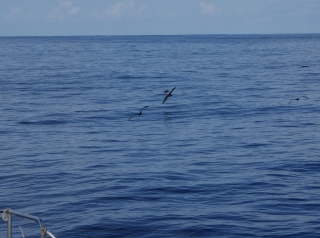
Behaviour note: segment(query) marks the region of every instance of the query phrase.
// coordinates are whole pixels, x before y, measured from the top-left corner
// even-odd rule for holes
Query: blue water
[[[0,37],[0,194],[0,209],[8,208],[41,217],[51,233],[58,237],[295,237],[320,237],[320,145],[320,56],[320,34],[285,35],[221,35],[143,36],[39,37]],[[40,237],[39,226],[14,217],[13,226],[15,237],[22,237],[18,224],[22,227],[25,237]],[[6,237],[6,222],[0,221],[0,237]],[[164,91],[175,88],[172,95],[163,105]],[[138,116],[129,117],[145,106],[149,106]],[[289,101],[303,95],[309,97],[292,101],[288,106]]]

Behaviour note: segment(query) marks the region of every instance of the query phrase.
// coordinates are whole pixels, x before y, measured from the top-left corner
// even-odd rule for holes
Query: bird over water
[[[290,104],[292,100],[297,100],[298,102],[300,98],[304,98],[309,99],[309,98],[305,96],[303,96],[293,99],[291,99],[289,103],[288,102],[288,106]]]
[[[174,91],[176,87],[175,87],[166,95],[165,100],[164,98],[162,105],[168,98],[169,97],[173,96],[172,95],[173,90]]]
[[[136,116],[141,116],[142,114],[142,110],[148,107],[149,106],[144,106],[140,111],[140,112],[132,115],[128,120],[130,120],[133,116],[138,115]]]

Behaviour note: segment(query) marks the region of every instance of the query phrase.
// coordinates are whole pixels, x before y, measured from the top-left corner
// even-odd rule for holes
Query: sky
[[[0,36],[47,36],[92,35],[169,35],[192,34],[262,34],[301,33],[320,33],[320,0],[0,0]]]

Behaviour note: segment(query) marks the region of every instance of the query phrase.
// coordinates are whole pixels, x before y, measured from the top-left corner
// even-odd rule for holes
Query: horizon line
[[[219,35],[230,35],[228,36],[235,35],[285,35],[315,35],[320,34],[320,33],[191,33],[187,34],[109,34],[111,35],[105,34],[90,34],[84,35],[80,34],[70,35],[8,35],[0,36],[0,38],[11,37],[91,37],[100,37],[121,36],[192,36]]]

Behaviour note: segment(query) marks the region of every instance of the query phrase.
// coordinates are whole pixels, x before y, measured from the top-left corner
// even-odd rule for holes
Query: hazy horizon
[[[54,0],[50,1],[34,0],[25,1],[21,0],[12,1],[4,0],[0,2],[0,36],[74,36],[111,35],[178,35],[247,34],[315,34],[320,33],[320,0],[246,0],[236,1],[226,0],[110,0],[106,1],[98,0],[91,2],[84,0],[71,1],[65,0]]]

